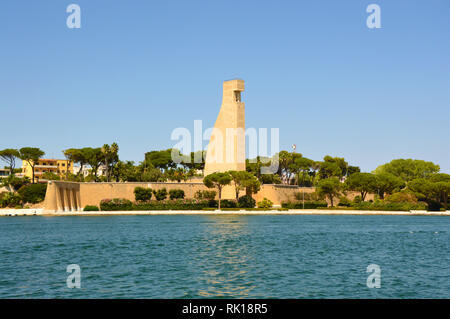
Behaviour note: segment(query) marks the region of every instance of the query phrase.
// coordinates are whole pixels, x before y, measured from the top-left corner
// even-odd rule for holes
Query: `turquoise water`
[[[257,216],[232,215],[227,216],[160,216],[46,217],[0,217],[0,298],[242,298],[450,298],[450,217],[395,216]],[[66,285],[67,274],[66,267],[70,264],[78,264],[81,268],[81,289],[69,289]],[[381,288],[367,288],[366,283],[368,275],[366,269],[369,264],[378,264],[381,269]]]

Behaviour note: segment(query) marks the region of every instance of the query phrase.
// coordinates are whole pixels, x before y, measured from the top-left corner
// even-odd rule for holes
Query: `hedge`
[[[105,199],[101,200],[100,205],[100,209],[103,211],[125,211],[132,210],[133,206],[132,202],[126,199],[119,198],[116,198],[112,199]]]
[[[169,196],[171,200],[178,199],[183,199],[185,196],[185,192],[181,189],[173,189],[169,191]]]
[[[325,208],[328,206],[326,201],[305,201],[303,207],[303,201],[298,201],[300,202],[283,202],[282,205],[283,208],[294,209],[301,209],[305,208],[306,209],[310,209]]]
[[[257,203],[258,208],[268,209],[272,207],[273,203],[273,202],[268,199],[264,197],[263,200]]]
[[[387,202],[380,201],[376,202],[361,202],[356,204],[352,204],[350,209],[361,210],[369,210],[392,211],[400,211],[421,210],[427,210],[427,204],[423,202],[413,203],[403,202],[405,203],[399,202],[393,202],[389,203]]]
[[[152,195],[152,190],[151,188],[137,187],[134,189],[135,199],[137,201],[148,201],[151,199]]]
[[[203,200],[198,200],[192,199],[194,200],[184,199],[178,199],[174,200],[170,200],[160,201],[155,200],[146,202],[138,202],[133,204],[132,210],[136,210],[140,211],[145,210],[201,210],[205,208],[209,207],[209,201]]]
[[[241,197],[240,197],[238,201],[238,207],[243,208],[254,208],[256,204],[256,201],[249,195],[245,195]]]
[[[100,210],[98,206],[91,205],[87,205],[83,210],[84,211],[98,211]]]
[[[156,200],[161,201],[166,199],[167,197],[167,192],[166,188],[163,188],[159,190],[154,190],[153,193],[155,196]]]
[[[103,211],[126,211],[133,210],[137,211],[154,210],[201,210],[210,208],[215,210],[218,206],[218,202],[215,200],[182,199],[166,200],[152,200],[144,202],[140,201],[132,202],[127,199],[116,198],[112,199],[103,199],[100,204],[100,209]],[[238,208],[237,202],[234,200],[222,200],[221,208],[228,209],[234,209]]]

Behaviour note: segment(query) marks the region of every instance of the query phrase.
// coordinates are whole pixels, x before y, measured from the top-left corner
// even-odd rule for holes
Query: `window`
[[[241,92],[239,91],[234,91],[235,95],[235,101],[237,102],[241,102]]]

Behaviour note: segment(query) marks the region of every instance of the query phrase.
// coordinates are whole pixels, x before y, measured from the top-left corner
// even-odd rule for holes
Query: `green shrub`
[[[238,199],[238,207],[243,208],[254,208],[256,204],[256,201],[249,195],[244,195]]]
[[[442,206],[440,202],[435,200],[428,200],[427,203],[429,212],[430,211],[440,211],[442,207]]]
[[[98,206],[91,205],[87,205],[83,210],[84,211],[98,211],[100,210]]]
[[[14,207],[20,204],[22,200],[21,196],[12,192],[8,192],[10,193],[4,193],[0,194],[0,208],[10,207]]]
[[[388,195],[385,200],[386,202],[397,203],[414,203],[414,204],[418,202],[418,201],[417,197],[411,192],[401,191],[390,195]]]
[[[218,208],[218,200],[213,199],[209,199],[211,200],[208,200],[208,207],[213,208]]]
[[[361,203],[362,202],[361,197],[362,196],[358,195],[354,197],[353,202],[355,204]]]
[[[137,187],[134,189],[135,199],[137,201],[148,201],[151,199],[152,195],[152,189],[149,188]]]
[[[98,176],[97,178],[93,175],[89,175],[84,178],[84,182],[94,182],[98,180]]]
[[[61,180],[61,178],[58,174],[51,172],[45,172],[42,174],[42,178],[48,180]]]
[[[283,202],[282,204],[282,208],[293,209],[303,209],[303,207],[306,209],[326,208],[328,205],[326,201],[322,200],[323,201],[305,201],[303,206],[303,201],[289,202]]]
[[[350,207],[352,203],[347,197],[343,196],[341,196],[339,200],[338,206],[349,207]]]
[[[167,192],[166,188],[163,188],[159,190],[153,190],[153,194],[155,195],[156,200],[161,201],[166,199],[167,197]]]
[[[258,202],[257,204],[258,208],[271,208],[273,204],[273,202],[266,198],[264,198],[263,201]]]
[[[132,210],[201,210],[210,206],[207,200],[185,199],[175,199],[177,200],[172,200],[156,201],[156,200],[145,202],[140,202],[133,204]]]
[[[171,200],[178,199],[183,199],[185,196],[185,192],[183,190],[179,189],[173,189],[169,191],[169,196]]]
[[[29,184],[21,187],[18,191],[24,203],[31,203],[33,204],[41,202],[45,199],[46,192],[47,188],[47,184]]]
[[[15,176],[16,175],[11,175],[4,179],[3,178],[2,185],[5,186],[12,186],[12,187],[15,191],[19,190],[22,186],[30,184],[30,179],[27,177],[20,178]]]
[[[414,203],[402,202],[395,202],[377,201],[373,203],[369,202],[361,202],[357,204],[353,204],[351,208],[358,210],[370,210],[391,211],[399,211],[422,210],[427,210],[427,204],[423,202]]]
[[[119,198],[116,198],[112,199],[105,199],[101,200],[100,205],[100,209],[103,211],[125,211],[132,210],[133,205],[132,202],[126,199]]]
[[[221,200],[221,208],[236,208],[237,206],[237,202],[234,200],[230,200],[225,199]]]
[[[200,190],[195,193],[194,197],[199,200],[214,200],[216,196],[216,191],[207,191],[209,190],[200,191]]]

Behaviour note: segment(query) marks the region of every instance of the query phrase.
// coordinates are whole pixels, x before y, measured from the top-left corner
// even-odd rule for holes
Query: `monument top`
[[[225,90],[240,91],[244,91],[245,89],[244,80],[240,79],[231,79],[233,80],[228,80],[223,82],[223,88],[225,92]]]

